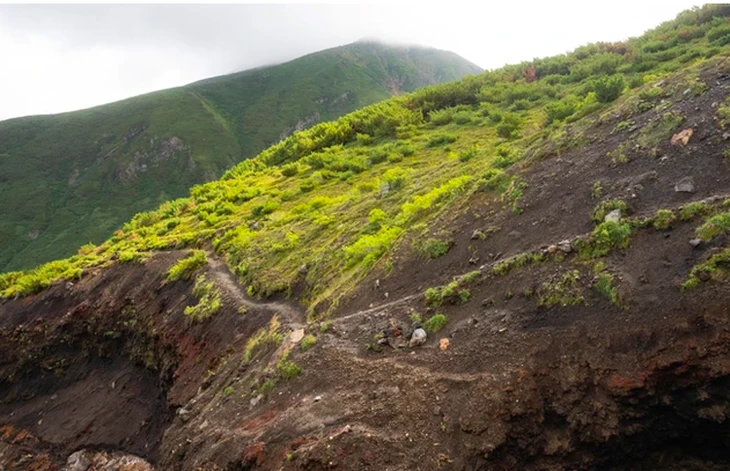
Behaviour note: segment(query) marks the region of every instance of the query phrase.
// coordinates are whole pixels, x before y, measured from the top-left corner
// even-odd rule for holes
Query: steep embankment
[[[728,337],[730,194],[730,58],[716,43],[730,40],[726,7],[705,7],[627,43],[590,46],[565,57],[531,62],[454,84],[427,89],[299,134],[228,173],[224,180],[195,188],[189,198],[139,216],[104,245],[85,248],[79,257],[0,278],[0,290],[7,299],[0,306],[1,407],[17,409],[0,436],[3,464],[10,469],[55,470],[76,449],[137,454],[162,470],[325,469],[458,470],[565,469],[728,469],[730,355]],[[130,389],[148,399],[129,412],[149,424],[140,434],[103,414],[67,407],[73,391],[93,389],[125,371],[136,371],[126,391],[108,385],[100,397],[128,405]],[[414,321],[429,331],[425,345],[407,347]],[[612,75],[581,76],[588,62],[600,69],[618,57]],[[544,70],[560,70],[559,65],[571,64],[559,80]],[[597,100],[613,84],[621,84],[607,100]],[[653,52],[657,38],[675,46]]]
[[[400,47],[371,43],[357,43],[309,55],[280,65],[220,77],[87,110],[65,114],[14,119],[0,123],[0,238],[0,270],[22,269],[60,257],[70,256],[82,243],[101,242],[138,212],[150,210],[163,202],[186,195],[191,186],[218,178],[225,170],[294,132],[417,87],[456,79],[481,70],[453,53],[420,47]]]

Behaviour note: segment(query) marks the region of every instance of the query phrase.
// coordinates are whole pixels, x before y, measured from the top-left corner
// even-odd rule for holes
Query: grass
[[[659,209],[653,219],[653,227],[658,230],[666,230],[671,228],[672,224],[676,221],[677,217],[673,211],[665,209]]]
[[[314,335],[308,334],[304,336],[300,342],[300,347],[303,352],[305,352],[311,348],[317,343],[317,339]]]
[[[503,276],[512,271],[523,267],[527,265],[543,262],[545,260],[545,256],[541,253],[525,252],[509,258],[497,264],[492,267],[492,274],[499,276]]]
[[[629,244],[632,231],[631,225],[624,223],[619,223],[611,221],[607,221],[598,225],[586,240],[581,240],[577,242],[577,247],[582,258],[595,258],[604,256],[616,249],[626,248]]]
[[[180,280],[187,280],[191,279],[195,272],[207,264],[208,261],[206,252],[202,250],[192,250],[188,257],[180,259],[177,263],[170,268],[167,275],[167,280],[172,282]]]
[[[279,373],[284,380],[292,379],[298,376],[302,373],[302,369],[292,361],[288,359],[290,353],[290,349],[287,349],[277,363],[277,369]]]
[[[234,164],[252,158],[298,126],[309,126],[318,121],[329,121],[370,104],[390,98],[395,93],[387,84],[395,72],[400,90],[409,92],[434,82],[455,80],[475,71],[468,62],[445,51],[395,48],[373,43],[358,43],[302,57],[286,63],[248,72],[233,74],[81,111],[51,116],[24,117],[0,123],[0,174],[4,177],[0,186],[0,241],[0,271],[25,269],[58,258],[68,257],[85,242],[101,243],[138,212],[149,211],[166,201],[186,196],[190,187],[219,177]]]
[[[429,238],[423,241],[416,241],[415,244],[417,250],[424,256],[431,259],[439,258],[447,253],[450,249],[453,243],[450,241],[444,241],[433,238]]]
[[[261,347],[268,345],[279,346],[283,340],[283,335],[280,331],[280,322],[278,316],[274,315],[271,319],[268,327],[260,329],[256,334],[249,338],[245,347],[243,359],[246,362],[250,362],[253,358],[254,353]]]
[[[729,231],[730,231],[730,212],[727,212],[708,217],[703,224],[696,229],[696,233],[698,237],[705,241],[709,241],[716,237]]]
[[[448,318],[443,314],[439,313],[432,316],[423,323],[423,327],[426,331],[431,332],[437,332],[444,328],[448,322]]]
[[[580,273],[577,269],[566,273],[557,282],[544,282],[537,291],[538,299],[538,305],[544,307],[552,307],[556,306],[565,307],[575,305],[586,301],[578,282],[580,279]]]
[[[682,207],[679,212],[679,216],[682,221],[688,221],[693,219],[699,216],[707,215],[710,211],[710,207],[707,203],[703,202],[692,202]]]
[[[206,282],[205,274],[197,277],[192,294],[198,299],[198,303],[194,305],[185,307],[184,314],[190,318],[195,322],[201,322],[209,318],[219,310],[221,306],[220,291],[215,287],[213,282]]]
[[[730,267],[730,249],[725,249],[720,252],[712,255],[707,261],[696,265],[691,269],[689,277],[682,285],[682,290],[687,290],[695,288],[703,281],[723,281],[727,279]]]

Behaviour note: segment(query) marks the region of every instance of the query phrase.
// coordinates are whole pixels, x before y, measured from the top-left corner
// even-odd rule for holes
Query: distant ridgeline
[[[228,168],[294,132],[334,118],[366,105],[434,83],[453,80],[482,70],[453,53],[420,47],[399,47],[363,42],[319,52],[282,64],[210,79],[179,88],[157,92],[82,111],[49,116],[29,117],[0,121],[0,272],[25,268],[60,257],[72,255],[81,244],[102,241],[138,212],[152,209],[167,200],[184,196],[193,185],[216,179]]]
[[[631,116],[651,110],[665,110],[670,96],[705,93],[708,87],[696,78],[701,67],[727,60],[730,41],[730,6],[717,5],[690,10],[639,37],[620,43],[599,43],[580,47],[568,54],[530,61],[469,77],[456,82],[431,86],[373,105],[295,134],[230,169],[220,180],[195,186],[188,197],[164,203],[155,211],[138,214],[101,245],[84,245],[77,255],[24,272],[0,275],[0,296],[20,296],[40,290],[56,279],[81,277],[85,268],[115,261],[137,263],[156,250],[211,245],[248,287],[250,295],[296,292],[311,314],[335,306],[376,264],[387,273],[394,249],[408,240],[432,253],[423,239],[434,220],[476,192],[485,192],[503,202],[519,218],[524,185],[514,170],[542,157],[587,145],[582,132],[608,115]],[[184,150],[188,144],[164,136],[156,140],[124,134],[102,149],[125,148],[130,156],[142,155],[146,146]],[[665,138],[684,118],[668,112],[645,133],[639,133],[646,146]],[[125,191],[142,191],[136,186],[123,187],[117,192],[99,183],[98,190],[112,201]],[[181,161],[197,171],[211,170],[200,161],[187,157]],[[208,124],[224,143],[231,129]],[[228,141],[231,162],[240,145],[232,136]],[[730,126],[730,105],[720,105],[718,110]],[[232,127],[225,111],[216,108],[218,119]],[[71,194],[84,185],[80,176],[74,186],[67,182]],[[184,95],[200,102],[204,91]],[[26,214],[29,218],[46,208],[39,205]],[[148,164],[147,174],[157,175],[158,168]],[[16,120],[17,133],[23,133],[22,120]],[[672,75],[671,88],[662,80]],[[58,138],[61,146],[74,140]],[[190,151],[174,150],[172,156]],[[59,196],[50,191],[49,200]],[[331,96],[343,96],[340,89]],[[204,132],[202,126],[190,132]]]

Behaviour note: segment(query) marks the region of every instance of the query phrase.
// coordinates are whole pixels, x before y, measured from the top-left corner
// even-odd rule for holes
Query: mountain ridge
[[[0,270],[25,267],[66,254],[85,242],[100,242],[135,213],[183,195],[191,185],[215,179],[233,165],[297,130],[391,96],[394,91],[387,81],[391,78],[404,89],[459,77],[477,69],[462,59],[426,47],[411,57],[408,49],[366,45],[350,45],[308,55],[282,64],[239,73],[134,97],[76,112],[17,118],[0,122],[0,180],[6,184],[0,190],[0,211],[6,216],[0,223],[0,239],[9,241],[0,252]],[[298,94],[286,93],[296,87]]]

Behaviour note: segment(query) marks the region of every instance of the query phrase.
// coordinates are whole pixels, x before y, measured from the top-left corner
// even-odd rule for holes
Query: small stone
[[[694,248],[697,248],[702,242],[703,241],[699,238],[694,238],[696,239],[692,239],[689,241],[690,245]]]
[[[723,140],[730,140],[730,133],[726,132],[725,131],[722,135]]]
[[[435,406],[432,411],[434,416],[441,416],[442,414],[442,410],[440,406]]]
[[[567,254],[572,252],[573,250],[572,244],[571,241],[566,239],[567,240],[563,240],[558,243],[558,248],[563,252]]]
[[[695,186],[692,177],[685,177],[675,184],[675,192],[691,193],[695,193]]]
[[[314,396],[313,402],[317,402],[321,401],[322,397],[321,399],[321,396],[316,396],[315,398]]]
[[[604,221],[605,222],[614,222],[618,223],[621,219],[621,210],[619,209],[614,209],[605,216]]]
[[[304,335],[304,329],[303,328],[292,331],[290,335],[290,341],[293,343],[298,343],[303,339]]]
[[[409,342],[409,346],[412,347],[419,346],[425,344],[427,339],[427,334],[425,330],[420,328],[414,330]]]
[[[553,244],[553,245],[548,246],[546,250],[549,254],[553,254],[557,253],[559,249],[557,245]]]
[[[441,351],[446,351],[448,348],[450,343],[448,338],[441,338],[439,342],[439,347]]]
[[[184,408],[180,408],[177,412],[178,417],[183,421],[181,422],[188,422],[190,418],[190,411],[187,409],[183,407]]]
[[[686,146],[688,143],[694,132],[692,128],[688,128],[681,131],[673,135],[670,141],[672,145],[677,145]]]
[[[264,396],[261,394],[258,395],[250,400],[250,403],[251,407],[255,407],[263,398]]]
[[[483,238],[484,234],[481,230],[477,229],[475,230],[474,230],[471,236],[471,240],[476,240],[482,238]]]

